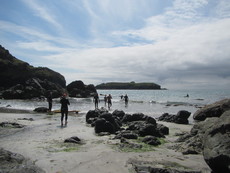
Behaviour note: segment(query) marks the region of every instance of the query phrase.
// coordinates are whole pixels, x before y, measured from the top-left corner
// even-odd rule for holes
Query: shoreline
[[[0,146],[3,148],[12,152],[21,154],[27,158],[31,159],[36,165],[45,171],[58,173],[73,172],[87,173],[91,172],[112,173],[119,172],[126,173],[135,172],[134,169],[135,165],[149,165],[163,167],[173,167],[196,171],[211,172],[208,166],[205,162],[202,155],[184,155],[171,149],[170,146],[174,144],[177,138],[176,134],[190,131],[193,125],[182,125],[163,122],[158,122],[170,128],[169,135],[166,134],[165,143],[159,146],[154,148],[154,151],[144,152],[122,152],[116,149],[116,143],[120,142],[112,139],[114,135],[104,136],[95,136],[94,129],[85,123],[85,113],[75,114],[70,114],[68,126],[64,128],[60,128],[60,114],[49,115],[42,113],[21,113],[14,109],[14,112],[8,113],[0,112],[0,122],[15,122],[26,126],[20,129],[10,128],[4,129],[1,126],[0,128],[4,135],[0,134]],[[83,141],[83,145],[69,144],[64,143],[64,139],[77,135]],[[28,120],[32,117],[32,121]]]

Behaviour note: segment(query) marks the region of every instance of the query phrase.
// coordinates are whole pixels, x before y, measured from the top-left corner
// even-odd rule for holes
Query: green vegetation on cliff
[[[120,82],[111,82],[107,83],[103,83],[96,86],[96,89],[161,89],[161,86],[157,84],[153,83],[138,83],[132,82],[128,83]]]

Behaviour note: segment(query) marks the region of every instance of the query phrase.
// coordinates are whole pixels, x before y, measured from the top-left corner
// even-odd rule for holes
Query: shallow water
[[[98,92],[100,99],[99,107],[105,107],[104,103],[103,98],[105,94],[111,94],[113,98],[111,111],[116,109],[123,110],[127,113],[143,113],[154,117],[158,117],[164,113],[176,114],[180,110],[185,110],[189,111],[193,114],[198,108],[203,106],[207,104],[213,103],[222,99],[226,98],[230,98],[230,89],[228,90],[98,90]],[[23,109],[32,110],[38,107],[43,106],[48,107],[48,104],[46,100],[0,100],[1,104],[0,105],[2,107],[7,107],[19,109]],[[69,110],[79,110],[83,113],[89,112],[87,111],[94,109],[94,104],[92,98],[69,98],[70,102]],[[59,98],[55,98],[53,101],[53,110],[61,109],[60,108]],[[122,100],[119,96],[127,94],[129,98],[128,106],[125,106],[124,100]],[[185,97],[188,93],[190,97]],[[190,115],[190,121],[192,118]]]

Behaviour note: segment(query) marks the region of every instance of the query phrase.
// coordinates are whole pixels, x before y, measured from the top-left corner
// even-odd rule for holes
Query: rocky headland
[[[28,99],[41,98],[39,99],[46,98],[52,92],[52,97],[56,98],[61,96],[65,92],[70,92],[72,97],[89,97],[96,93],[96,88],[92,85],[85,85],[82,81],[74,82],[66,86],[66,81],[63,75],[48,68],[44,67],[34,67],[27,63],[18,59],[10,54],[10,52],[0,45],[0,82],[1,80],[0,89],[0,98],[9,99]]]

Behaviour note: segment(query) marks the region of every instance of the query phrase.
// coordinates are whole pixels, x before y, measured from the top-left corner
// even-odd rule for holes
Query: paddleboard
[[[79,110],[70,110],[67,112],[71,113],[69,112],[73,112],[77,114],[81,111]],[[50,112],[57,113],[61,113],[61,110],[55,110],[53,111]]]

